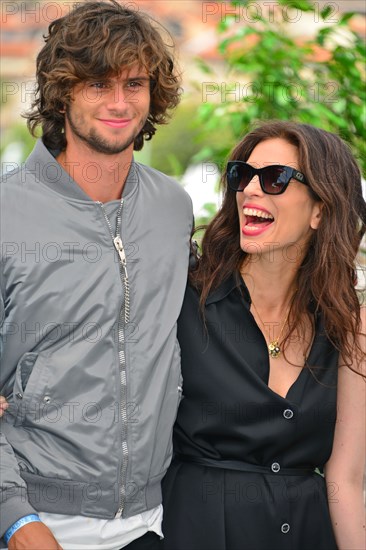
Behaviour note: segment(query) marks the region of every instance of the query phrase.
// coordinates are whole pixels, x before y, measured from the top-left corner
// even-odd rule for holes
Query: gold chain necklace
[[[282,333],[287,322],[290,310],[290,306],[289,306],[283,323],[281,327],[280,332],[277,338],[276,339],[271,341],[267,344],[268,350],[270,357],[274,358],[278,358],[281,353],[281,349],[279,343]],[[255,305],[252,300],[251,304],[253,305],[253,306],[263,327],[266,328],[266,326],[264,322],[263,322]]]

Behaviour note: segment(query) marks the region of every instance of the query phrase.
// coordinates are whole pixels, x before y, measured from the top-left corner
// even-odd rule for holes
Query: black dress
[[[250,296],[241,278],[235,275],[209,296],[206,305],[207,337],[198,312],[198,294],[189,286],[187,290],[178,328],[182,356],[183,394],[174,431],[174,459],[164,480],[163,489],[165,549],[171,550],[335,550],[336,545],[330,519],[324,478],[315,468],[321,470],[331,454],[336,414],[336,394],[338,353],[323,334],[320,317],[316,322],[316,335],[306,363],[312,368],[304,368],[284,399],[268,387],[269,365],[267,344],[250,311]],[[333,487],[331,498],[337,499],[337,487]]]

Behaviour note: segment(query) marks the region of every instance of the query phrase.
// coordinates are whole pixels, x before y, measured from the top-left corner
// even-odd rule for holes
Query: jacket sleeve
[[[6,414],[0,421],[0,454],[1,458],[0,463],[0,539],[7,529],[20,518],[29,514],[37,513],[35,509],[30,505],[27,495],[27,487],[20,474],[18,463],[13,450],[2,431],[2,425],[6,420]],[[3,368],[2,360],[3,320],[4,322],[4,303],[0,292],[0,360],[1,368]]]
[[[1,453],[0,470],[1,483],[0,492],[0,536],[1,538],[7,529],[20,518],[29,514],[34,514],[38,512],[29,504],[26,486],[20,475],[17,461],[12,448],[6,439],[3,433],[0,432],[0,455]]]

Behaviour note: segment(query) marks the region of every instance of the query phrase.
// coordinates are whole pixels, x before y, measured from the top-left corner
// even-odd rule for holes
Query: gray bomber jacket
[[[178,184],[158,171],[133,162],[124,189],[120,232],[124,249],[118,254],[105,213],[111,219],[118,209],[119,201],[103,204],[92,201],[61,167],[39,140],[26,163],[3,178],[1,185],[1,263],[0,342],[1,350],[0,393],[8,398],[10,406],[1,422],[1,513],[0,536],[19,518],[36,510],[101,518],[127,517],[154,507],[161,502],[160,484],[171,459],[171,433],[181,393],[180,351],[176,336],[176,323],[183,299],[187,276],[190,236],[193,218],[190,198]]]

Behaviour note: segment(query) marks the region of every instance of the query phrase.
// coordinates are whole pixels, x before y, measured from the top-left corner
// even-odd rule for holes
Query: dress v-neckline
[[[305,359],[305,363],[298,375],[288,389],[285,396],[281,395],[270,387],[268,383],[270,375],[270,359],[269,355],[267,351],[267,342],[252,313],[249,308],[249,313],[251,314],[253,321],[262,338],[266,352],[266,379],[264,379],[259,376],[258,377],[265,385],[270,393],[283,400],[289,401],[292,394],[300,385],[305,376],[309,374],[309,367],[307,367],[307,362],[309,364],[314,351],[316,342],[319,336],[318,331],[318,319],[316,319],[314,330],[314,337],[310,347],[309,352]]]

